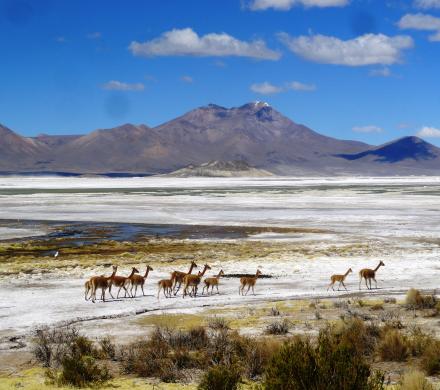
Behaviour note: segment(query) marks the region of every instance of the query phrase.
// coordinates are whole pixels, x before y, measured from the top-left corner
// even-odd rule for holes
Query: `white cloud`
[[[369,75],[373,77],[388,77],[392,76],[392,74],[391,70],[387,67],[382,67],[384,68],[372,69],[369,73]]]
[[[342,7],[348,5],[349,0],[252,0],[249,5],[249,8],[256,11],[269,9],[270,8],[277,10],[285,11],[289,10],[295,6],[300,5],[307,7],[318,7],[322,8],[329,7]]]
[[[288,83],[286,86],[287,89],[291,89],[297,91],[309,92],[314,91],[316,90],[316,86],[312,84],[306,84],[296,81],[295,81]]]
[[[432,8],[440,8],[440,0],[415,0],[414,3],[415,6],[419,8],[427,9]]]
[[[351,129],[355,132],[362,133],[380,133],[384,130],[382,128],[377,126],[372,125],[368,125],[366,126],[356,126]]]
[[[413,47],[414,45],[412,38],[408,36],[396,36],[392,37],[382,34],[366,34],[350,40],[345,41],[335,37],[330,36],[318,35],[292,37],[285,33],[279,34],[280,40],[294,53],[307,60],[319,63],[353,66],[362,66],[379,64],[388,65],[396,63],[401,61],[402,51]]]
[[[165,32],[160,36],[149,41],[141,43],[134,41],[129,45],[129,50],[136,56],[145,56],[149,57],[158,56],[238,56],[269,60],[277,60],[281,57],[280,53],[268,48],[263,40],[245,41],[241,41],[225,33],[211,33],[200,36],[189,27],[184,29],[175,29]]]
[[[55,38],[55,41],[59,43],[66,43],[67,41],[67,39],[63,36],[59,36]]]
[[[265,95],[276,94],[281,92],[284,90],[280,87],[274,85],[268,82],[264,82],[262,83],[255,83],[250,86],[251,91],[252,91],[259,94]]]
[[[432,127],[428,127],[426,126],[422,128],[415,134],[420,137],[431,138],[440,138],[440,129],[439,129]]]
[[[110,90],[129,91],[143,91],[144,89],[144,84],[140,83],[135,83],[131,84],[113,80],[110,81],[102,85],[102,88],[106,90]]]
[[[102,36],[101,32],[93,32],[88,34],[87,33],[87,38],[92,39],[100,39]]]
[[[402,17],[398,23],[399,29],[408,29],[428,31],[434,31],[435,33],[429,37],[429,41],[440,41],[440,18],[431,15],[420,13],[415,14],[407,14]]]
[[[254,92],[260,94],[266,95],[275,94],[288,91],[288,90],[292,90],[300,92],[311,92],[317,89],[315,85],[311,84],[307,84],[296,81],[288,82],[283,85],[285,86],[280,86],[274,85],[266,81],[262,83],[255,83],[251,85],[250,89]]]
[[[181,81],[185,82],[186,83],[193,83],[193,81],[194,81],[192,77],[188,75],[185,75],[181,77]]]

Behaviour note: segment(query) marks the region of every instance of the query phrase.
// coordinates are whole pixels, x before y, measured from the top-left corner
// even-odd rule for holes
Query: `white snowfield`
[[[6,177],[0,179],[0,219],[26,219],[187,224],[270,226],[287,226],[303,228],[320,228],[328,231],[321,234],[281,234],[265,233],[249,238],[254,240],[281,241],[308,243],[318,248],[329,243],[367,242],[383,243],[384,250],[360,257],[340,258],[331,255],[305,259],[294,257],[271,261],[249,259],[239,263],[225,262],[221,264],[214,258],[209,261],[214,275],[222,268],[227,273],[254,273],[258,267],[273,278],[258,280],[255,296],[239,297],[238,292],[238,279],[222,279],[219,296],[192,298],[157,299],[157,280],[168,277],[173,268],[154,269],[147,282],[147,297],[93,303],[84,301],[84,282],[91,274],[84,274],[32,275],[24,275],[13,279],[0,281],[0,336],[30,331],[35,326],[118,315],[133,315],[138,311],[196,311],[207,305],[214,308],[229,305],[251,304],[257,302],[323,296],[336,296],[344,293],[325,291],[332,273],[344,273],[350,266],[354,272],[347,277],[347,286],[351,292],[358,292],[358,271],[364,267],[374,268],[381,259],[386,265],[378,270],[379,289],[374,292],[382,295],[401,294],[411,287],[426,289],[440,288],[440,177],[372,178],[234,178],[230,179],[190,178],[144,178],[110,179],[106,178]],[[142,273],[148,261],[147,257],[139,266]],[[110,273],[110,270],[97,269],[95,274]],[[128,274],[130,269],[120,269],[120,274]]]

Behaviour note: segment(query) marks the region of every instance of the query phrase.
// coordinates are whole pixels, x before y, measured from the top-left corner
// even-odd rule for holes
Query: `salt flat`
[[[133,315],[138,311],[153,310],[176,311],[196,311],[207,305],[212,308],[272,300],[335,295],[342,293],[325,291],[330,274],[344,272],[351,266],[355,272],[346,279],[350,291],[358,291],[358,269],[365,267],[374,267],[381,259],[387,265],[378,272],[379,294],[401,294],[410,287],[425,289],[439,288],[440,256],[440,177],[376,178],[334,178],[206,179],[144,178],[111,179],[105,178],[5,177],[0,179],[0,219],[111,222],[256,226],[279,226],[323,229],[327,233],[313,234],[304,233],[292,234],[261,233],[242,240],[291,242],[309,246],[310,252],[307,258],[296,255],[262,259],[246,258],[239,262],[217,261],[214,252],[205,260],[212,266],[212,274],[223,268],[226,273],[255,272],[257,267],[273,278],[258,281],[257,296],[238,297],[238,279],[224,279],[219,297],[156,299],[156,281],[167,276],[175,268],[172,264],[155,269],[147,283],[147,297],[92,304],[83,299],[83,283],[86,278],[97,273],[110,272],[106,269],[58,271],[46,274],[27,274],[0,279],[0,334],[23,333],[38,325],[117,315]],[[342,258],[333,254],[314,256],[312,251],[341,243],[373,243],[376,250]],[[149,261],[147,257],[137,264],[141,269]],[[129,267],[122,267],[119,272],[129,274]]]

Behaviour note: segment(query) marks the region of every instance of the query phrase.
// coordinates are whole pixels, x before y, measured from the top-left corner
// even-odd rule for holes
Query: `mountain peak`
[[[349,160],[358,160],[368,156],[372,157],[378,162],[387,163],[395,163],[407,160],[416,160],[414,161],[431,160],[440,156],[440,149],[416,136],[406,136],[390,142],[373,149],[356,154],[346,155],[339,155],[337,156]]]

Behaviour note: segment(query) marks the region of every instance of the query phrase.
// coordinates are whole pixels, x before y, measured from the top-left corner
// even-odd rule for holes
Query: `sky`
[[[197,107],[213,103],[228,107],[239,106],[251,101],[266,101],[286,116],[323,134],[338,138],[359,140],[372,144],[380,144],[406,135],[418,135],[435,144],[440,145],[440,0],[118,0],[0,0],[0,123],[23,135],[52,134],[84,134],[99,128],[109,128],[125,123],[143,124],[156,126]]]

